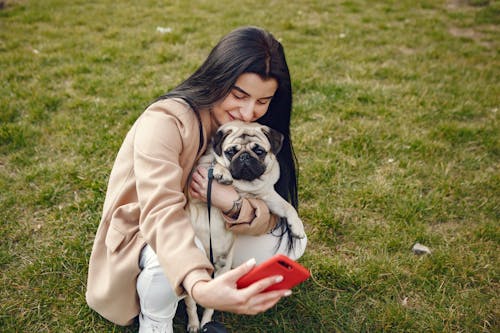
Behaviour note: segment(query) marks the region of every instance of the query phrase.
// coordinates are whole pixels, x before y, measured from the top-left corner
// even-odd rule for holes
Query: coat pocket
[[[109,227],[105,240],[105,244],[106,246],[112,253],[116,251],[125,238],[125,236],[123,233],[116,229],[111,226]]]
[[[105,245],[112,253],[118,251],[122,247],[126,247],[128,243],[132,240],[139,230],[139,226],[140,208],[138,203],[132,202],[117,208],[114,212],[110,220],[110,224],[108,230],[105,240]]]

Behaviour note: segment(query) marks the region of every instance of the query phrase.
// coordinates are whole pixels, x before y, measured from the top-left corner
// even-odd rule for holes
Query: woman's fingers
[[[279,275],[275,275],[260,280],[247,287],[240,290],[239,291],[245,301],[241,306],[240,313],[251,314],[256,314],[265,311],[276,304],[282,297],[291,295],[291,290],[280,290],[264,292],[264,290],[276,283],[282,282],[283,277]],[[226,279],[228,283],[236,284],[237,280],[252,270],[256,263],[255,259],[250,259],[245,263],[230,271],[221,276],[222,279]]]
[[[189,188],[189,193],[192,198],[198,199],[200,198],[198,193],[194,188],[193,190],[193,186],[192,184]]]
[[[219,278],[227,280],[231,283],[232,283],[236,284],[237,280],[243,276],[255,267],[256,263],[256,262],[255,258],[251,258],[253,259],[250,259],[246,262],[231,270],[223,274],[223,275]]]
[[[196,283],[192,289],[192,296],[200,305],[216,309],[222,311],[227,311],[242,314],[254,315],[265,311],[272,307],[282,298],[291,294],[291,290],[279,290],[262,292],[271,285],[280,281],[283,278],[279,276],[274,276],[260,280],[246,288],[240,289],[236,289],[236,281],[242,276],[249,272],[255,265],[255,260],[251,259],[238,267],[225,273],[210,281],[201,281]]]
[[[208,178],[208,172],[206,168],[199,166],[198,166],[196,170],[198,174],[204,178]]]
[[[245,292],[246,296],[247,294],[250,298],[252,295],[256,295],[261,293],[269,287],[273,285],[282,281],[283,280],[283,276],[276,275],[274,276],[268,277],[255,282],[249,286],[241,290]]]
[[[291,295],[291,292],[285,291],[279,290],[281,291],[276,291],[261,293],[255,296],[249,300],[249,310],[253,312],[248,314],[257,314],[265,311],[277,304],[282,297]]]
[[[189,189],[190,190],[190,194],[195,198],[203,200],[206,199],[207,185],[207,170],[201,167],[198,167],[193,173],[191,177],[191,181]]]
[[[231,208],[233,201],[238,198],[238,194],[233,186],[221,184],[214,180],[212,184],[212,205],[223,210]],[[208,170],[202,167],[198,167],[193,172],[191,176],[191,182],[189,188],[193,197],[206,202],[207,201],[208,181]]]
[[[259,294],[272,285],[280,282],[283,280],[283,276],[278,275],[274,275],[260,280],[255,282],[249,286],[245,288],[241,289],[247,295],[252,295]],[[229,281],[228,282],[236,284],[239,279],[246,274],[251,271],[256,264],[254,257],[246,262],[235,268],[227,272],[219,278]]]
[[[291,295],[291,291],[287,290],[277,290],[275,291],[263,292],[255,294],[251,294],[247,297],[245,297],[246,301],[240,304],[237,309],[237,313],[244,314],[254,315],[265,311],[277,304],[281,298]]]

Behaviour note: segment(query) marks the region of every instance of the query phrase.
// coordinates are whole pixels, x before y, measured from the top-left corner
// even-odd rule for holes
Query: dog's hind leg
[[[203,328],[203,324],[204,325],[212,320],[213,312],[214,314],[214,309],[208,308],[206,308],[203,313],[202,319],[201,321],[201,325]]]
[[[215,276],[216,277],[223,274],[231,269],[233,259],[234,249],[234,238],[233,238],[231,247],[228,252],[228,254],[224,257],[218,257],[214,267],[216,267]],[[208,308],[204,310],[201,322],[201,327],[212,320],[212,317],[214,313],[214,309]]]
[[[197,312],[197,306],[195,300],[189,296],[188,295],[185,299],[186,310],[188,318],[187,331],[187,332],[192,333],[198,332],[200,328],[200,323]]]

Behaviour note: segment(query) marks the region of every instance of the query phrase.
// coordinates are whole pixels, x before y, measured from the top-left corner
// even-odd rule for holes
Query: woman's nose
[[[255,104],[252,102],[248,102],[240,109],[240,113],[243,121],[248,122],[250,122],[254,120],[254,110]]]

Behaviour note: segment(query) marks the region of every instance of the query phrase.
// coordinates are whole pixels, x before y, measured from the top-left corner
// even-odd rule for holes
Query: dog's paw
[[[206,308],[203,313],[203,315],[201,321],[201,327],[204,327],[208,322],[212,321],[212,317],[214,313],[214,309],[208,308]]]
[[[227,264],[227,257],[226,255],[222,255],[217,257],[214,264],[215,270],[216,272],[220,270],[226,266]]]
[[[195,324],[188,323],[187,328],[187,332],[192,333],[196,333],[200,331],[200,324],[199,322]]]
[[[229,185],[232,184],[233,180],[230,171],[223,167],[218,164],[217,163],[214,167],[213,171],[214,179],[215,179],[220,183],[225,185]]]
[[[186,312],[188,318],[187,319],[187,332],[192,333],[198,332],[200,328],[200,323],[197,312],[197,307],[196,303],[192,297],[188,296],[185,298]]]
[[[306,236],[303,224],[300,218],[291,218],[293,219],[288,218],[287,220],[290,231],[291,229],[292,237],[293,237],[301,239],[306,237]]]

